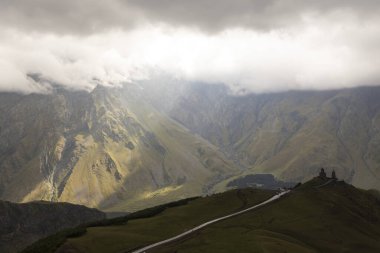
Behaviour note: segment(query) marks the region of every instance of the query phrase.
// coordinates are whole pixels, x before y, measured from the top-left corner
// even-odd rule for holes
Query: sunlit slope
[[[0,198],[16,201],[27,201],[39,199],[77,203],[109,210],[126,210],[130,211],[178,199],[207,193],[213,184],[236,172],[234,166],[210,143],[189,133],[186,129],[155,110],[152,106],[146,106],[142,103],[123,103],[116,90],[99,87],[90,93],[60,90],[48,95],[2,95],[6,98],[13,98],[1,107],[1,154],[0,169],[3,175],[0,181]]]
[[[380,202],[372,193],[357,189],[352,186],[342,182],[333,182],[323,187],[317,187],[327,182],[319,179],[315,179],[297,188],[288,195],[275,202],[261,208],[212,225],[182,240],[164,246],[148,252],[324,252],[365,252],[374,253],[380,251]],[[245,190],[243,191],[232,191],[207,198],[191,201],[185,206],[171,208],[162,213],[151,218],[132,221],[122,226],[117,226],[90,228],[86,234],[77,238],[69,239],[59,252],[66,252],[67,248],[75,252],[123,252],[164,239],[183,232],[184,228],[194,226],[214,217],[229,212],[251,205],[267,197],[262,192]]]
[[[227,160],[221,152],[217,151],[217,148],[200,137],[191,133],[182,126],[158,111],[149,104],[142,101],[131,99],[124,100],[126,97],[115,95],[122,103],[121,107],[129,109],[129,117],[134,118],[142,127],[150,132],[141,140],[136,140],[136,147],[141,149],[135,162],[125,167],[132,168],[122,188],[123,200],[116,205],[112,206],[112,210],[125,210],[129,206],[140,209],[144,207],[151,206],[166,202],[191,196],[195,196],[207,193],[214,184],[239,172],[231,161]],[[116,154],[115,160],[128,162],[123,151],[117,151],[118,147],[118,143],[114,143],[108,146],[110,153]],[[147,145],[147,141],[153,142]],[[119,190],[116,194],[120,195]]]

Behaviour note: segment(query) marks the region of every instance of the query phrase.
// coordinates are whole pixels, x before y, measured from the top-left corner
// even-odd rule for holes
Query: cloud
[[[210,32],[218,32],[227,29],[239,27],[243,27],[249,29],[265,31],[287,27],[303,23],[308,15],[327,16],[342,12],[350,13],[360,19],[363,18],[368,19],[380,15],[379,2],[375,0],[365,0],[361,1],[351,0],[346,1],[336,0],[268,0],[264,1],[260,0],[202,0],[198,1],[178,0],[174,1],[168,0],[128,0],[129,5],[134,7],[144,13],[144,16],[157,22],[165,22],[169,24],[197,27],[198,29]]]
[[[133,26],[137,20],[132,7],[128,7],[115,0],[67,0],[63,1],[57,0],[20,0],[16,1],[10,0],[0,0],[0,25],[4,27],[14,28],[28,32],[45,32],[59,34],[66,34],[85,35],[104,31],[116,27],[122,27],[128,29]]]
[[[119,34],[115,32],[111,34],[107,33],[91,36],[86,38],[71,36],[61,36],[45,34],[34,34],[28,35],[24,33],[12,30],[4,31],[0,34],[1,43],[0,45],[1,65],[7,70],[2,72],[0,79],[0,90],[34,92],[38,90],[46,91],[46,84],[40,85],[34,80],[30,78],[30,74],[38,74],[42,80],[60,84],[72,89],[81,89],[90,90],[100,83],[103,85],[119,85],[121,82],[129,80],[128,74],[133,70],[126,56],[122,57],[112,46],[117,43]]]
[[[300,29],[266,33],[241,29],[234,29],[213,35],[187,29],[181,29],[165,26],[140,28],[129,32],[113,31],[85,37],[34,34],[30,35],[11,30],[1,35],[2,41],[0,52],[2,56],[2,64],[6,70],[0,80],[0,90],[11,86],[17,89],[36,90],[36,84],[27,75],[31,73],[40,73],[45,79],[62,84],[70,88],[91,89],[99,83],[106,85],[116,85],[129,81],[150,78],[149,74],[151,70],[159,71],[180,79],[213,83],[218,82],[226,83],[237,89],[246,89],[257,92],[294,89],[319,89],[349,87],[360,85],[373,85],[379,83],[380,52],[377,46],[380,30],[375,24],[364,31],[362,26],[353,24],[346,26],[333,26],[328,22],[317,26],[306,26]]]
[[[380,49],[379,4],[375,1],[322,1],[278,0],[258,1],[238,0],[234,1],[220,0],[189,1],[143,0],[50,1],[46,0],[30,1],[24,0],[16,1],[0,0],[0,70],[0,91],[45,92],[49,90],[49,84],[31,79],[31,74],[39,73],[43,80],[64,85],[69,88],[90,90],[100,83],[104,85],[118,85],[128,81],[153,78],[151,73],[162,72],[180,80],[199,81],[213,83],[226,83],[237,91],[244,89],[256,92],[261,92],[294,89],[326,89],[380,84]]]
[[[282,28],[303,23],[307,15],[327,16],[342,12],[350,13],[359,19],[371,19],[377,17],[380,13],[379,2],[375,0],[348,0],[344,1],[338,0],[265,0],[196,0],[192,1],[184,0],[78,0],[33,0],[0,0],[0,25],[28,31],[33,31],[82,35],[107,31],[114,28],[128,30],[138,25],[150,23],[164,23],[171,26],[194,27],[203,31],[219,32],[225,30],[240,27],[248,29],[265,31]]]

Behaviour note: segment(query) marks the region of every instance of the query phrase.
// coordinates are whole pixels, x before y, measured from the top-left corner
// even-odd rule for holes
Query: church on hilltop
[[[321,170],[319,174],[319,178],[326,180],[324,179],[330,179],[337,180],[336,174],[334,169],[332,172],[331,177],[327,177],[326,173],[324,169],[325,168],[321,168]]]

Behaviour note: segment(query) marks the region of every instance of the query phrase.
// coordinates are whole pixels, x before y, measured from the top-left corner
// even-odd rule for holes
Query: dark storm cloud
[[[136,17],[132,17],[132,7],[128,7],[114,0],[16,0],[0,0],[0,25],[21,30],[73,34],[85,34],[98,32],[115,27],[121,27],[128,28],[135,23]]]
[[[254,29],[265,30],[283,27],[301,22],[305,14],[328,15],[338,12],[348,12],[362,18],[370,18],[378,14],[380,3],[376,0],[363,0],[359,1],[355,0],[344,1],[340,0],[239,0],[204,0],[200,1],[178,0],[174,1],[170,0],[131,0],[127,3],[132,4],[142,10],[146,16],[156,20],[173,24],[195,26],[201,29],[211,31],[219,31],[229,27],[242,27]]]
[[[58,33],[78,33],[82,34],[98,32],[106,29],[117,28],[130,29],[131,26],[145,22],[162,22],[174,26],[187,26],[196,27],[201,30],[215,32],[234,27],[242,27],[255,30],[265,30],[279,28],[300,23],[306,14],[328,15],[338,12],[347,12],[364,19],[370,19],[379,14],[379,0],[350,0],[346,1],[336,0],[205,0],[67,0],[16,0],[0,0],[0,25],[25,29]]]

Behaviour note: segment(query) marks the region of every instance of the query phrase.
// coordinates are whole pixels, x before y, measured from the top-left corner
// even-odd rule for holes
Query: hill
[[[370,252],[374,253],[380,251],[380,245],[378,241],[380,237],[379,223],[380,213],[380,202],[367,193],[341,182],[336,182],[321,188],[314,187],[325,183],[313,180],[272,205],[264,207],[256,212],[251,212],[211,226],[189,240],[165,247],[152,252],[229,252],[233,251],[244,252]]]
[[[380,252],[380,202],[372,193],[358,189],[341,181],[333,181],[325,185],[326,181],[316,178],[296,188],[290,193],[278,200],[260,208],[211,225],[185,238],[147,252],[325,252]],[[131,252],[135,249],[179,234],[204,222],[256,204],[265,200],[275,193],[271,191],[246,189],[244,190],[234,190],[208,197],[191,200],[184,205],[168,208],[151,217],[111,224],[110,226],[99,226],[87,228],[87,233],[78,237],[68,239],[56,252]]]
[[[76,227],[82,224],[101,220],[105,219],[105,214],[95,209],[90,209],[83,206],[75,205],[67,203],[55,203],[43,202],[43,201],[19,204],[4,201],[0,201],[0,252],[7,253],[17,252],[33,242],[45,237],[56,233],[61,230]]]

